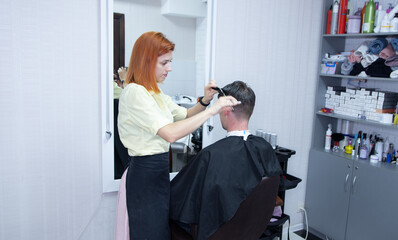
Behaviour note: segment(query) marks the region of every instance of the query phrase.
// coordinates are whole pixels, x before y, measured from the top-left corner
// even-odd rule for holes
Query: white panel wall
[[[291,217],[293,225],[299,225],[303,222],[302,215],[295,212],[298,204],[304,203],[309,149],[310,149],[316,78],[318,67],[317,63],[320,40],[321,1],[315,0],[301,0],[293,1],[285,0],[275,1],[253,0],[249,1],[237,0],[232,4],[227,0],[217,0],[217,24],[215,77],[219,85],[223,86],[235,80],[241,80],[246,82],[254,89],[257,98],[255,110],[251,119],[250,129],[254,131],[260,128],[278,134],[278,145],[296,150],[297,154],[293,156],[289,162],[288,172],[304,180],[294,189],[286,191],[285,210]],[[214,141],[225,136],[225,131],[223,131],[217,118],[213,142]]]
[[[196,22],[195,18],[190,18],[171,16],[167,16],[161,15],[161,9],[162,5],[160,0],[114,0],[114,12],[125,14],[125,64],[128,66],[133,46],[137,38],[143,33],[149,31],[159,31],[165,34],[167,38],[176,44],[175,50],[173,54],[173,61],[172,66],[173,70],[168,76],[164,85],[160,86],[164,92],[172,96],[178,93],[195,96],[196,68],[195,58]]]
[[[102,196],[100,132],[100,37],[99,0],[41,1],[19,0],[1,0],[0,5],[0,130],[0,239],[15,240],[24,239],[66,239],[111,239],[113,232],[113,218],[107,219],[106,226],[96,225],[95,232],[89,233],[87,229],[92,219],[102,213],[102,208],[113,215],[116,202],[115,195]]]

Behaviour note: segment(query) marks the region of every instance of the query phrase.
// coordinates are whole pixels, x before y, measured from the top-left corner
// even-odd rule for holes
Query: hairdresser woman
[[[130,163],[126,178],[126,192],[130,239],[135,240],[168,240],[170,236],[168,223],[169,219],[169,148],[170,144],[194,131],[208,119],[217,114],[224,108],[239,104],[237,100],[230,96],[221,98],[209,108],[206,109],[216,91],[210,88],[217,86],[213,80],[205,87],[204,97],[194,107],[187,109],[177,105],[159,89],[158,84],[163,83],[171,69],[172,54],[175,45],[159,32],[146,32],[138,38],[134,45],[126,78],[127,85],[120,96],[119,105],[118,127],[121,141],[128,150],[130,158]]]

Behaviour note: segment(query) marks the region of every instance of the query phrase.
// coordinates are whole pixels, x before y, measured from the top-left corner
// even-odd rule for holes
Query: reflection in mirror
[[[114,20],[114,61],[113,68],[115,79],[114,92],[120,91],[123,86],[117,69],[128,66],[132,48],[137,38],[143,33],[149,31],[158,31],[164,33],[166,37],[176,44],[173,56],[172,71],[168,75],[165,83],[160,85],[163,92],[171,97],[176,103],[186,107],[196,104],[196,96],[203,95],[205,63],[205,50],[207,26],[206,17],[207,5],[203,1],[195,0],[185,0],[183,8],[179,6],[178,11],[184,9],[184,13],[176,12],[173,8],[175,0],[114,0],[113,4]],[[202,148],[202,128],[170,145],[170,172],[178,171]],[[119,179],[128,164],[128,158],[127,151],[120,141],[117,129],[118,100],[114,98],[114,133],[114,179]]]
[[[118,131],[117,122],[119,99],[120,94],[123,88],[124,73],[119,75],[118,68],[124,66],[125,58],[125,23],[124,14],[114,13],[113,24],[114,28],[113,39],[114,44],[113,59],[113,88],[114,93],[113,96],[113,104],[114,110],[113,114],[114,118],[114,179],[120,179],[123,173],[127,167],[129,162],[129,157],[126,149],[121,142]]]

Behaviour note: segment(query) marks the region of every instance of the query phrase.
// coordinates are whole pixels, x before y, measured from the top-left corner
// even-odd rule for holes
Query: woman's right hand
[[[225,97],[220,97],[215,104],[212,105],[209,109],[212,113],[213,116],[225,110],[232,110],[233,112],[233,108],[232,107],[237,105],[241,103],[241,102],[235,99],[234,97],[230,96],[223,96]]]
[[[120,67],[118,70],[118,72],[120,80],[124,81],[126,77],[127,73],[127,69],[124,67]]]

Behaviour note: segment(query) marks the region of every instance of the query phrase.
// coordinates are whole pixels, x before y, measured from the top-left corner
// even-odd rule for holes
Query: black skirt
[[[129,222],[130,240],[170,240],[169,219],[170,185],[169,174],[169,153],[167,153],[145,156],[140,156],[130,157],[130,163],[126,178],[126,198]]]

